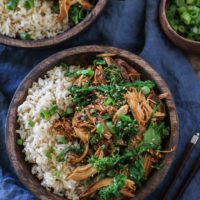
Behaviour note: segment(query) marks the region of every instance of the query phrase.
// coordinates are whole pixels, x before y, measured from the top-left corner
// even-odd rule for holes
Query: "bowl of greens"
[[[7,45],[21,47],[29,48],[50,46],[58,44],[75,36],[87,28],[97,17],[106,5],[107,0],[40,0],[4,0],[0,2],[0,11],[1,15],[0,20],[0,43]]]
[[[178,141],[178,122],[175,105],[170,91],[161,76],[147,63],[141,58],[127,51],[117,48],[101,46],[81,46],[62,51],[46,59],[35,67],[27,76],[18,88],[11,102],[7,118],[6,143],[10,158],[16,173],[23,184],[40,199],[52,199],[56,200],[71,199],[100,199],[104,200],[127,199],[144,199],[152,193],[160,184],[166,175],[173,161]]]
[[[165,33],[173,43],[182,49],[189,52],[196,53],[200,53],[200,1],[198,0],[162,0],[160,4],[160,19],[161,25]]]

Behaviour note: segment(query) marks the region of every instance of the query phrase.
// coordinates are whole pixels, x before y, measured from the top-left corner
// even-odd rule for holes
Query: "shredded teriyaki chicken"
[[[123,60],[118,58],[113,54],[107,53],[103,53],[96,56],[92,63],[84,67],[68,68],[65,75],[71,78],[73,84],[69,90],[73,104],[64,113],[60,114],[60,120],[55,121],[52,128],[71,142],[79,142],[81,151],[72,153],[72,158],[68,161],[75,166],[75,170],[66,178],[69,180],[73,180],[87,185],[87,189],[80,194],[80,199],[100,199],[104,200],[127,199],[135,196],[140,188],[149,177],[153,170],[157,170],[162,167],[161,162],[165,154],[175,151],[175,147],[171,147],[171,149],[163,150],[163,141],[167,138],[169,134],[167,125],[164,101],[168,97],[168,93],[158,94],[154,91],[155,85],[151,80],[142,80],[140,74],[133,67]],[[93,6],[86,1],[60,0],[60,21],[66,14],[66,12],[72,4],[78,1],[82,5],[89,9]]]
[[[93,4],[92,4],[87,0],[59,0],[59,14],[58,19],[59,21],[63,21],[66,17],[68,20],[68,14],[71,6],[78,3],[78,5],[79,3],[81,7],[87,10],[91,10],[93,6]]]

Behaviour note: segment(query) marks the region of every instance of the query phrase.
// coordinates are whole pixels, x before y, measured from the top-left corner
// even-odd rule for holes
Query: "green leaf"
[[[144,161],[144,158],[139,158],[141,159],[136,160],[134,164],[134,165],[129,168],[129,173],[130,179],[134,181],[137,187],[141,187],[141,186],[145,179]]]
[[[28,124],[32,129],[35,125],[35,122],[34,122],[30,119],[28,123]]]
[[[110,185],[101,189],[99,192],[99,193],[101,200],[113,200],[117,199],[120,195],[120,191],[123,187],[125,184],[126,178],[127,177],[121,174],[116,176],[115,175],[113,183]]]
[[[165,137],[166,133],[166,129],[164,123],[159,124],[161,125],[153,124],[151,124],[144,134],[144,138],[139,144],[137,147],[137,152],[140,154],[150,149],[159,150],[161,149],[162,138]]]

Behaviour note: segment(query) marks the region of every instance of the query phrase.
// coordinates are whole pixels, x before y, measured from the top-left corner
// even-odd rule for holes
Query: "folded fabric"
[[[69,47],[88,44],[95,44],[108,45],[122,48],[139,55],[152,65],[164,79],[168,85],[174,97],[177,108],[179,118],[180,134],[180,140],[177,151],[176,158],[171,169],[163,182],[160,186],[152,195],[148,197],[148,200],[156,200],[160,198],[161,192],[169,178],[171,176],[187,142],[190,138],[192,134],[199,130],[200,126],[200,83],[194,73],[190,64],[181,51],[171,43],[163,33],[160,27],[158,17],[158,10],[159,0],[110,0],[107,6],[101,15],[89,29],[77,37],[58,46],[44,49],[23,49],[7,47],[0,45],[0,200],[33,200],[38,199],[22,185],[16,176],[9,161],[4,141],[5,133],[5,123],[8,107],[12,97],[18,85],[29,71],[40,61],[58,51]],[[200,186],[200,171],[196,175],[182,197],[183,200],[195,200],[200,199],[199,184]],[[193,153],[186,167],[179,178],[178,182],[181,181],[200,151],[200,144]],[[176,191],[178,184],[177,182],[172,191],[169,195],[169,200],[172,192]]]

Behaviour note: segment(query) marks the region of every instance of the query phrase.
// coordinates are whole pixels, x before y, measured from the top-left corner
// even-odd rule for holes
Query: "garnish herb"
[[[60,10],[59,8],[59,4],[57,3],[55,3],[53,4],[51,9],[52,13],[59,14]]]
[[[28,124],[32,129],[35,125],[35,121],[34,123],[31,119],[28,121]]]
[[[32,39],[30,34],[23,32],[18,34],[20,35],[19,36],[21,40],[31,40]]]
[[[100,65],[106,65],[106,61],[103,59],[97,59],[93,60],[93,65],[97,66]]]
[[[169,21],[170,24],[175,31],[184,37],[189,38],[187,39],[195,40],[199,41],[200,39],[200,28],[199,30],[200,24],[200,5],[199,0],[171,0],[170,3],[169,7],[167,10],[167,17]]]
[[[134,181],[137,187],[141,187],[141,186],[145,179],[144,161],[144,158],[139,158],[141,159],[136,160],[134,164],[134,165],[129,168],[129,173],[130,179]]]
[[[24,143],[25,142],[21,139],[17,139],[17,145],[22,146]]]
[[[40,114],[40,115],[43,119],[48,120],[49,118],[49,117],[53,116],[56,112],[58,108],[57,104],[55,102],[47,109],[41,109]]]
[[[29,10],[34,7],[35,1],[33,0],[25,0],[24,5],[24,7],[28,10]]]
[[[67,141],[65,137],[64,136],[60,136],[56,138],[56,142],[59,144],[67,144]]]
[[[50,147],[46,149],[45,154],[48,158],[52,158],[52,155],[55,151],[53,147]]]
[[[7,9],[10,10],[15,10],[16,9],[19,2],[19,0],[8,0],[7,5]]]
[[[126,176],[120,174],[116,176],[115,175],[113,183],[110,185],[101,189],[99,192],[99,194],[101,198],[101,200],[113,200],[117,199],[120,195],[120,192],[124,185],[125,185],[126,177]]]
[[[67,111],[63,111],[60,115],[62,117],[67,117],[74,113],[74,112],[73,108],[69,107],[65,110]]]

